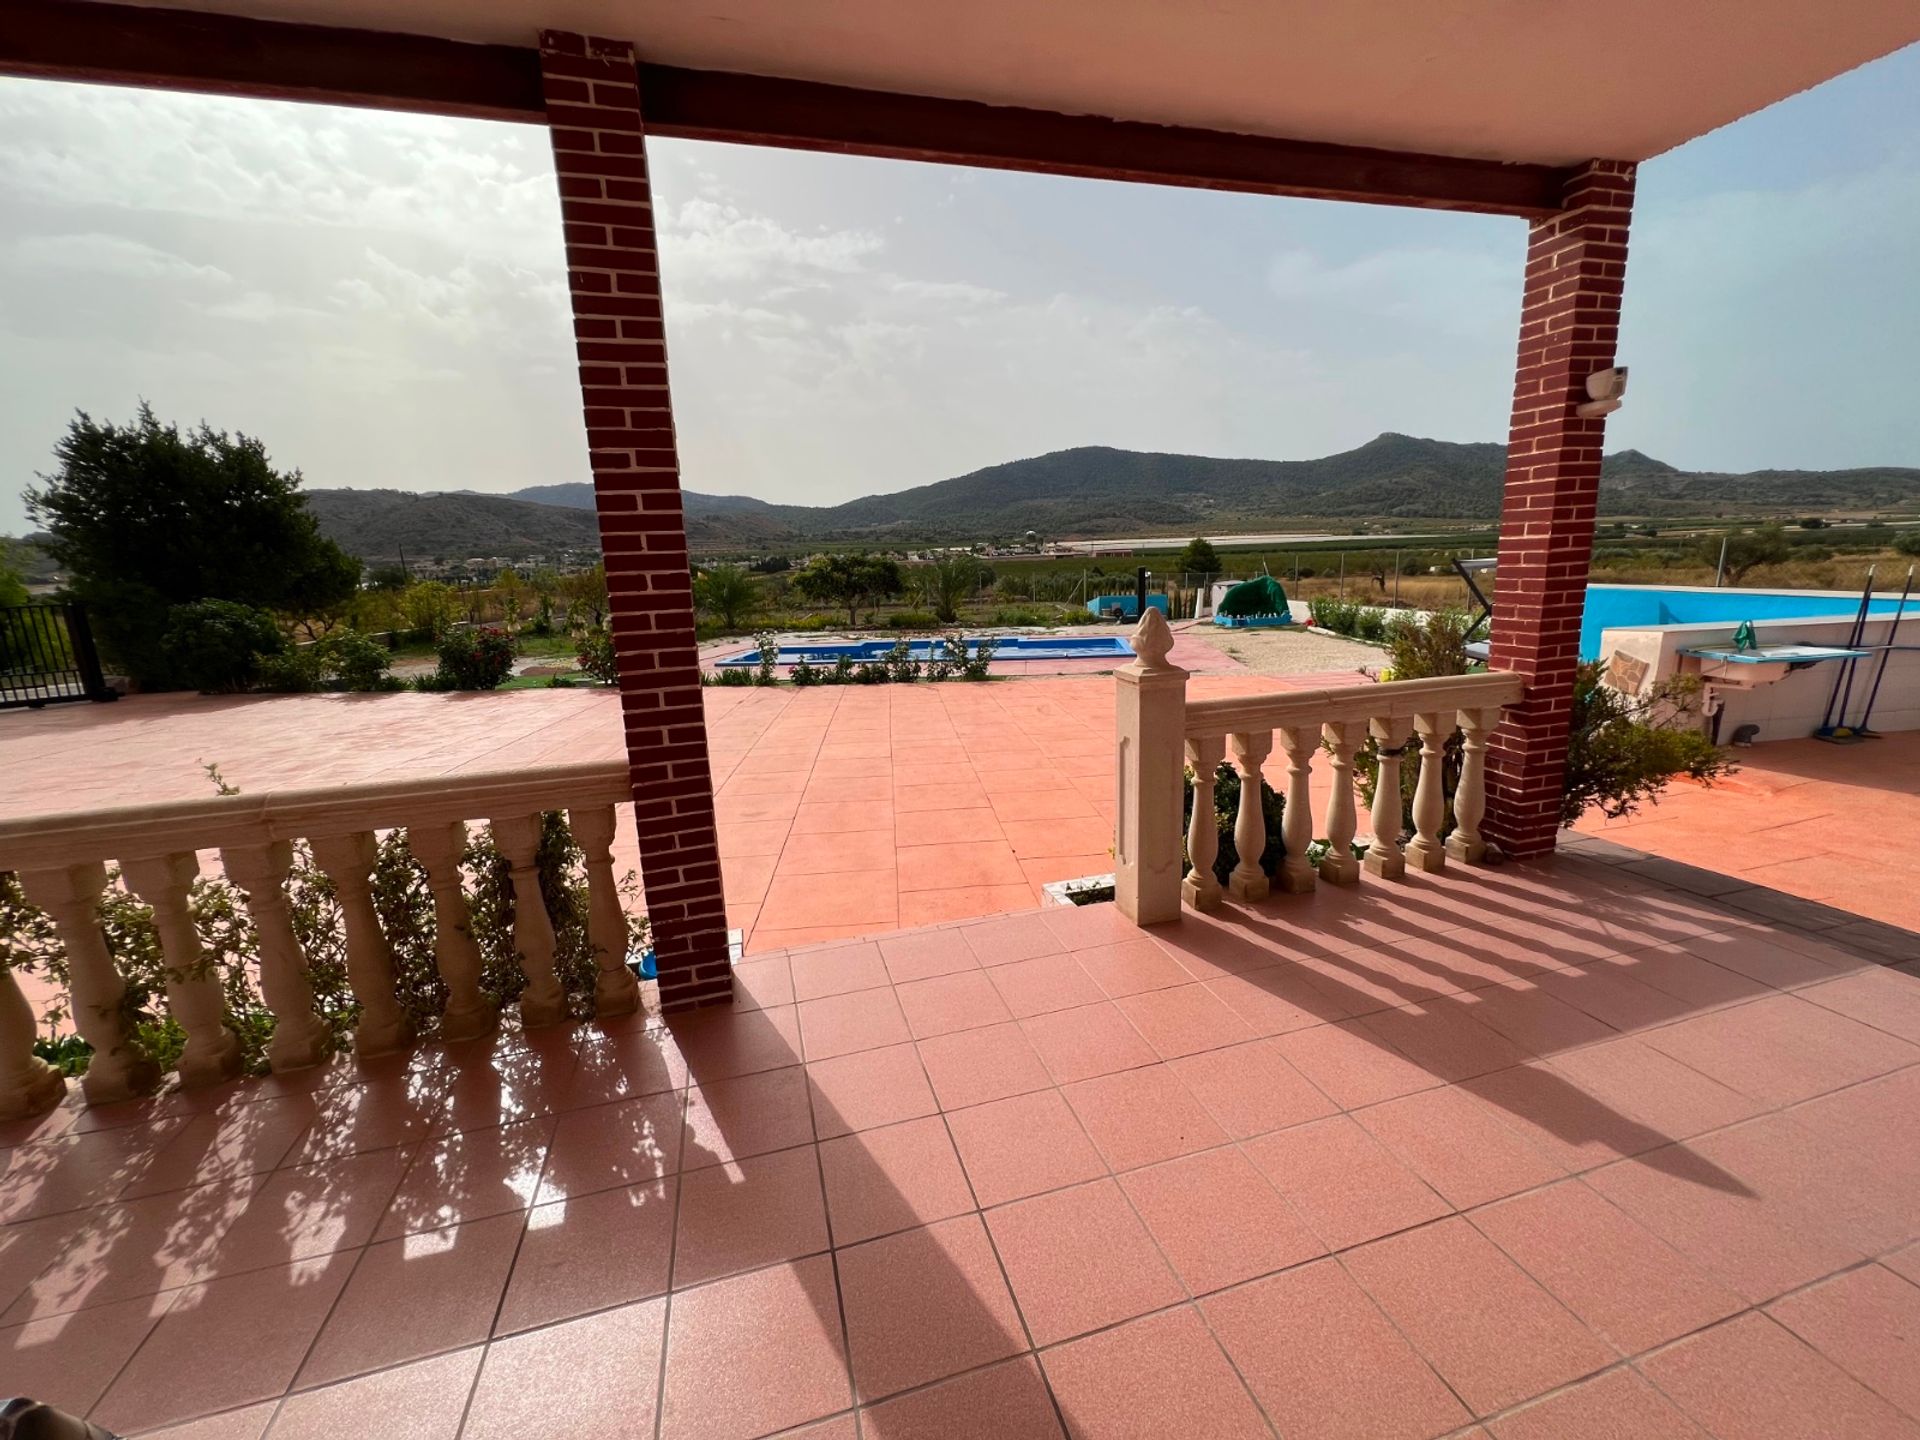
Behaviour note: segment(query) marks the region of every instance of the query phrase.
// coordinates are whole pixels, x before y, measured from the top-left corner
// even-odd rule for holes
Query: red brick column
[[[556,162],[592,472],[606,567],[646,902],[653,926],[662,1005],[669,1010],[730,1001],[732,982],[673,419],[644,132],[633,52],[629,44],[547,31],[541,40],[544,92]]]
[[[1593,161],[1570,174],[1560,212],[1532,223],[1529,243],[1499,549],[1491,666],[1527,677],[1525,697],[1496,732],[1489,746],[1487,834],[1512,856],[1548,853],[1554,847],[1564,786],[1573,683],[1595,524],[1605,420],[1577,416],[1589,374],[1614,365],[1635,172],[1629,162]]]

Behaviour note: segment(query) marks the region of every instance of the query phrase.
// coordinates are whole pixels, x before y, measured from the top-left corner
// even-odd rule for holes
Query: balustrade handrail
[[[1524,678],[1509,672],[1492,671],[1462,676],[1441,676],[1400,681],[1372,682],[1312,691],[1292,691],[1186,702],[1183,734],[1191,739],[1312,724],[1408,717],[1427,712],[1502,706],[1518,702],[1524,691]]]
[[[92,862],[122,861],[189,850],[207,850],[349,834],[406,826],[527,814],[545,810],[618,804],[632,799],[626,760],[451,774],[413,779],[273,790],[167,802],[44,813],[0,821],[0,871],[28,871]]]

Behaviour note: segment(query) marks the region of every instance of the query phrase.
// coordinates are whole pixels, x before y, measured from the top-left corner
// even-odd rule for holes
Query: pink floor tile
[[[994,966],[985,972],[1013,1016],[1023,1018],[1094,1003],[1105,999],[1105,993],[1072,954],[1056,953]]]
[[[1447,1214],[1451,1207],[1349,1117],[1335,1116],[1286,1129],[1245,1143],[1242,1149],[1329,1249],[1343,1249]]]
[[[1149,940],[1140,939],[1100,945],[1078,950],[1075,955],[1082,967],[1109,999],[1189,984],[1195,978],[1167,953]]]
[[[1224,1143],[1228,1138],[1169,1066],[1159,1065],[1113,1073],[1067,1086],[1063,1093],[1112,1169],[1122,1171]]]
[[[822,1139],[932,1114],[939,1108],[918,1052],[910,1043],[857,1052],[807,1065],[806,1070],[811,1088],[814,1126]]]
[[[404,1416],[407,1434],[420,1440],[453,1440],[459,1433],[483,1354],[477,1346],[288,1397],[270,1427],[277,1440],[328,1440],[363,1428],[372,1416]]]
[[[378,1152],[411,1157],[410,1161],[373,1238],[382,1239],[525,1208],[533,1202],[556,1121],[539,1119],[502,1127],[469,1131],[428,1141],[410,1151]],[[324,1174],[332,1167],[316,1167]]]
[[[64,1136],[0,1151],[0,1225],[77,1209],[111,1197],[141,1173],[152,1156],[178,1128],[179,1119],[169,1118],[120,1129]]]
[[[648,1435],[656,1422],[665,1303],[654,1299],[495,1342],[488,1347],[462,1435],[468,1440],[513,1440],[545,1430],[558,1433]],[[580,1370],[583,1356],[613,1362],[595,1365],[592,1383],[583,1385]]]
[[[1193,1309],[1183,1307],[1133,1322],[1046,1352],[1042,1360],[1073,1435],[1088,1440],[1118,1440],[1147,1435],[1203,1435],[1221,1440],[1263,1440],[1271,1434],[1241,1380]]]
[[[1633,1370],[1622,1367],[1574,1385],[1491,1423],[1494,1440],[1702,1440],[1702,1432]]]
[[[209,1263],[208,1274],[229,1274],[359,1247],[370,1241],[414,1155],[409,1150],[374,1151],[321,1165],[284,1169],[264,1179],[253,1193],[243,1214],[227,1229]]]
[[[1471,1222],[1596,1333],[1627,1355],[1637,1354],[1730,1315],[1742,1307],[1740,1299],[1675,1250],[1580,1182],[1565,1182],[1473,1212]]]
[[[762,1269],[675,1295],[667,1351],[661,1431],[664,1440],[743,1440],[792,1427],[848,1407],[851,1396],[832,1260],[819,1256]]]
[[[71,1211],[56,1215],[0,1227],[0,1317],[0,1323],[25,1318],[19,1315],[7,1316],[7,1311],[56,1256],[66,1249],[80,1233],[99,1221],[99,1215],[85,1211]]]
[[[734,1009],[743,1010],[792,1005],[793,999],[791,972],[788,958],[783,954],[770,959],[742,961],[734,966]],[[750,929],[750,924],[741,928]]]
[[[1460,998],[1462,1007],[1477,1023],[1506,1037],[1523,1050],[1539,1056],[1551,1056],[1591,1043],[1611,1039],[1617,1033],[1612,1026],[1561,1000],[1533,981],[1517,981],[1477,990]]]
[[[597,1192],[531,1209],[495,1324],[495,1333],[503,1334],[654,1296],[667,1289],[678,1181],[669,1179]]]
[[[877,945],[872,942],[857,942],[795,952],[790,958],[794,995],[797,1001],[807,1001],[890,984],[889,976]]]
[[[1220,1048],[1256,1038],[1253,1028],[1206,987],[1197,983],[1123,997],[1115,1003],[1164,1060]]]
[[[1551,1062],[1554,1071],[1569,1078],[1584,1094],[1665,1137],[1683,1139],[1747,1119],[1759,1110],[1758,1103],[1697,1072],[1647,1043],[1644,1038],[1621,1038],[1557,1056]]]
[[[679,1216],[674,1254],[674,1285],[682,1287],[828,1249],[826,1215],[818,1162],[811,1145],[688,1172],[681,1176]]]
[[[1454,1082],[1516,1065],[1532,1057],[1499,1034],[1475,1022],[1463,1004],[1443,998],[1418,1007],[1383,1010],[1362,1017],[1357,1024],[1404,1055],[1431,1076]]]
[[[994,967],[1044,955],[1061,953],[1065,948],[1041,914],[1037,912],[984,921],[960,927],[960,933],[983,966]]]
[[[1648,1044],[1737,1091],[1771,1105],[1785,1105],[1892,1070],[1920,1063],[1920,1048],[1798,998],[1782,995],[1706,1015],[1645,1034]]]
[[[1107,1169],[1067,1103],[1057,1091],[1040,1091],[950,1113],[946,1119],[979,1204],[993,1205],[1101,1176]]]
[[[1751,1304],[1761,1303],[1861,1260],[1863,1254],[1836,1236],[1831,1226],[1787,1203],[1754,1192],[1739,1179],[1683,1147],[1674,1147],[1592,1172],[1586,1179],[1599,1193]]]
[[[281,1395],[288,1387],[346,1282],[356,1256],[332,1256],[210,1281],[179,1292],[164,1318],[113,1383],[90,1417],[113,1431],[167,1425]],[[207,1364],[208,1356],[222,1356],[221,1364]]]
[[[1882,1265],[1859,1268],[1774,1303],[1767,1314],[1854,1378],[1913,1418],[1920,1419],[1920,1286]]]
[[[684,1108],[684,1094],[674,1091],[569,1112],[557,1118],[536,1198],[540,1203],[659,1178],[679,1169]]]
[[[79,1314],[64,1315],[0,1329],[0,1371],[9,1394],[27,1396],[82,1416],[97,1402],[172,1303],[174,1296],[168,1293],[94,1306]]]
[[[823,1142],[819,1152],[834,1243],[843,1246],[952,1217],[973,1209],[973,1196],[943,1120],[936,1115]]]
[[[1844,1436],[1851,1440],[1911,1440],[1916,1432],[1915,1425],[1773,1321],[1759,1314],[1746,1314],[1682,1341],[1644,1360],[1641,1368],[1663,1393],[1714,1434],[1747,1437],[1758,1440],[1794,1440]]]
[[[1035,1344],[1045,1346],[1183,1300],[1184,1291],[1116,1183],[1109,1179],[1024,1200],[986,1213],[987,1224]]]
[[[879,945],[891,981],[896,985],[977,968],[980,962],[960,929],[941,929],[906,933],[882,938]]]
[[[1271,1039],[1190,1055],[1174,1062],[1170,1067],[1232,1139],[1243,1139],[1334,1113],[1337,1108],[1287,1061]]]
[[[797,1006],[806,1060],[814,1061],[900,1043],[911,1038],[894,991],[890,987],[856,992],[805,1002]]]
[[[278,1410],[280,1402],[276,1400],[224,1412],[180,1425],[142,1432],[139,1440],[260,1440]]]
[[[1304,972],[1284,964],[1205,980],[1207,988],[1245,1021],[1257,1035],[1272,1036],[1305,1029],[1349,1016],[1349,1007],[1314,986]],[[1198,963],[1188,968],[1198,971]]]
[[[901,925],[935,925],[976,916],[1001,914],[1028,909],[1038,901],[1034,888],[1022,878],[1021,883],[907,891],[900,894],[898,919]]]
[[[1019,1022],[1022,1032],[1040,1057],[1056,1083],[1065,1084],[1156,1063],[1154,1051],[1113,1003],[1103,1002],[1035,1015]]]
[[[1119,1182],[1162,1251],[1192,1295],[1199,1295],[1291,1266],[1324,1253],[1326,1249],[1273,1188],[1235,1148],[1224,1147],[1126,1173]]]
[[[1920,980],[1891,969],[1876,968],[1808,987],[1798,992],[1799,998],[1915,1044],[1920,1044]]]
[[[351,1278],[300,1371],[301,1385],[316,1385],[474,1343],[488,1337],[519,1244],[524,1218],[512,1213],[378,1244],[362,1252]]]
[[[920,1040],[1010,1020],[1014,1018],[983,970],[970,969],[898,985],[895,993],[913,1036]]]
[[[796,1066],[714,1081],[688,1091],[681,1167],[687,1170],[811,1142],[814,1136],[807,1072]]]
[[[791,1008],[768,1009],[758,1020],[731,1022],[721,1031],[718,1015],[703,1011],[676,1022],[674,1033],[652,1027],[594,1036],[581,1044],[579,1061],[562,1103],[568,1109],[645,1096],[687,1086],[690,1060],[679,1042],[683,1037],[701,1063],[698,1079],[711,1079],[769,1065],[743,1063],[752,1052],[766,1046],[768,1033],[793,1029]],[[773,1063],[797,1063],[797,1042],[790,1058]]]
[[[1429,1440],[1471,1419],[1458,1400],[1337,1262],[1327,1259],[1205,1299],[1200,1306],[1214,1332],[1281,1435],[1297,1440]]]
[[[865,1409],[860,1420],[867,1440],[1062,1440],[1060,1426],[1050,1394],[1032,1357],[1020,1357]],[[843,1440],[854,1440],[851,1425]]]
[[[329,1092],[320,1102],[303,1137],[284,1153],[287,1164],[306,1164],[330,1160],[352,1154],[418,1143],[427,1139],[441,1127],[451,1076],[438,1070],[410,1071]]]
[[[1506,1125],[1492,1109],[1456,1087],[1415,1093],[1352,1113],[1360,1123],[1456,1209],[1464,1209],[1541,1185],[1565,1175],[1564,1169]]]
[[[1464,1220],[1455,1217],[1368,1245],[1345,1256],[1348,1269],[1470,1407],[1483,1416],[1521,1402],[1611,1364],[1619,1356]]]
[[[792,837],[779,852],[773,875],[784,877],[853,872],[870,875],[894,868],[897,845],[895,830],[889,826],[873,830],[840,832],[829,835],[800,835]],[[729,882],[728,895],[735,893]]]
[[[1277,1046],[1288,1061],[1337,1104],[1348,1109],[1376,1103],[1440,1084],[1436,1076],[1391,1048],[1382,1040],[1353,1021],[1294,1031],[1278,1037]]]
[[[968,1215],[843,1249],[837,1252],[854,1381],[862,1401],[876,1400],[1019,1352],[1027,1346],[1019,1319],[979,1217]]]
[[[1054,1080],[1019,1025],[1010,1021],[977,1029],[964,1030],[921,1041],[917,1047],[942,1109],[958,1109],[1052,1086]]]
[[[336,1112],[324,1107],[317,1116],[315,1102],[305,1097],[289,1097],[228,1106],[215,1113],[188,1116],[122,1194],[130,1198],[220,1180],[236,1179],[275,1169],[316,1119]]]

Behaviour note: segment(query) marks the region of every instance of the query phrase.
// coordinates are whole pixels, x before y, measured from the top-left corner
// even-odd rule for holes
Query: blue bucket
[[[657,980],[657,969],[655,953],[651,946],[644,951],[640,962],[629,962],[629,966],[638,978],[645,980]]]

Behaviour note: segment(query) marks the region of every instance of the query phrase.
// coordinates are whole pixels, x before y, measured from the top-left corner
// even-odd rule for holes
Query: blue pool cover
[[[1115,658],[1130,659],[1134,653],[1129,643],[1121,636],[995,636],[994,660]],[[834,663],[844,653],[856,662],[886,660],[892,653],[895,642],[888,639],[780,646],[776,663],[783,666],[804,661]],[[750,649],[715,662],[722,667],[746,667],[760,664],[759,650]],[[909,654],[916,660],[929,660],[935,653],[935,640],[925,638],[909,640]],[[978,652],[979,636],[966,638],[969,653]]]

